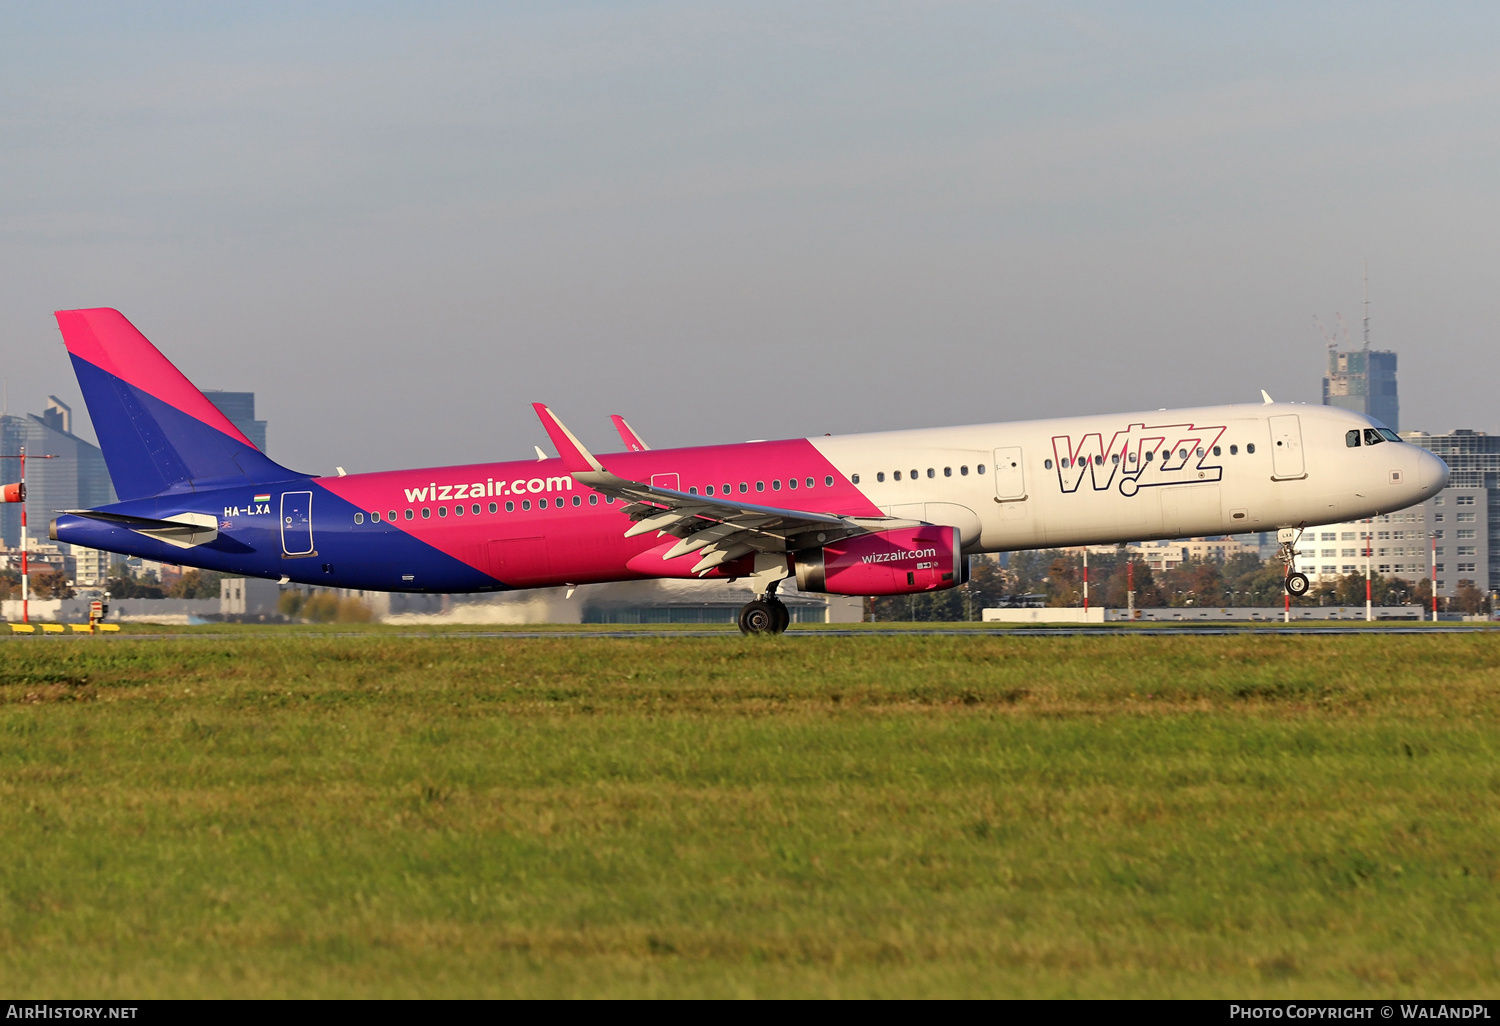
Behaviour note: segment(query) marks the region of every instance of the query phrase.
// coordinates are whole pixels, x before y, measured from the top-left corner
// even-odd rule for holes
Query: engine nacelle
[[[801,591],[853,595],[893,595],[948,589],[962,582],[964,561],[959,531],[948,526],[921,526],[861,535],[795,554],[796,587]]]
[[[24,483],[16,483],[4,485],[0,490],[0,502],[24,502],[26,493]]]

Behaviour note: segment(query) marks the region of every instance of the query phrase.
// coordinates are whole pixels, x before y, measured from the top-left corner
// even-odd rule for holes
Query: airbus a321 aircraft
[[[755,595],[738,617],[746,633],[777,633],[789,622],[777,585],[793,576],[799,590],[852,595],[892,595],[948,589],[964,582],[970,553],[1277,530],[1287,568],[1302,528],[1397,511],[1441,491],[1449,474],[1443,461],[1367,417],[1333,407],[1265,403],[653,450],[615,416],[625,451],[595,455],[543,404],[534,407],[559,456],[522,461],[320,477],[290,471],[266,457],[117,310],[89,309],[56,314],[120,502],[98,509],[60,511],[49,532],[58,541],[233,574],[352,589],[447,593],[480,592],[654,578],[745,579]],[[1307,589],[1307,578],[1289,572],[1286,586],[1295,595]]]

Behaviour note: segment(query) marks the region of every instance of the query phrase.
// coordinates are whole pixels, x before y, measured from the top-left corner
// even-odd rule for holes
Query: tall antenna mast
[[[1364,262],[1363,285],[1363,347],[1368,350],[1370,343],[1370,326],[1368,284],[1368,261],[1367,258]]]

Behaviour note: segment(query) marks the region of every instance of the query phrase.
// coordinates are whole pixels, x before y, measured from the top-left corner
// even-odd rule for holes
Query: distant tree
[[[106,583],[106,589],[111,597],[119,599],[136,598],[164,598],[164,592],[159,585],[127,576],[110,577]]]
[[[203,599],[216,599],[220,597],[221,591],[219,582],[224,575],[216,572],[193,569],[185,572],[165,591],[166,596],[172,598]]]
[[[55,598],[65,599],[74,597],[75,593],[69,583],[65,574],[57,569],[43,572],[31,574],[29,590],[32,597],[47,599]]]
[[[1451,607],[1464,614],[1474,615],[1486,611],[1487,605],[1487,596],[1477,588],[1472,580],[1460,579],[1451,600]]]

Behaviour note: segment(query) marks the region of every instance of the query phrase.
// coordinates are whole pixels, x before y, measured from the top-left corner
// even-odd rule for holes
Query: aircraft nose
[[[1449,467],[1441,458],[1426,450],[1420,450],[1419,478],[1425,495],[1430,497],[1445,488],[1449,479]]]

